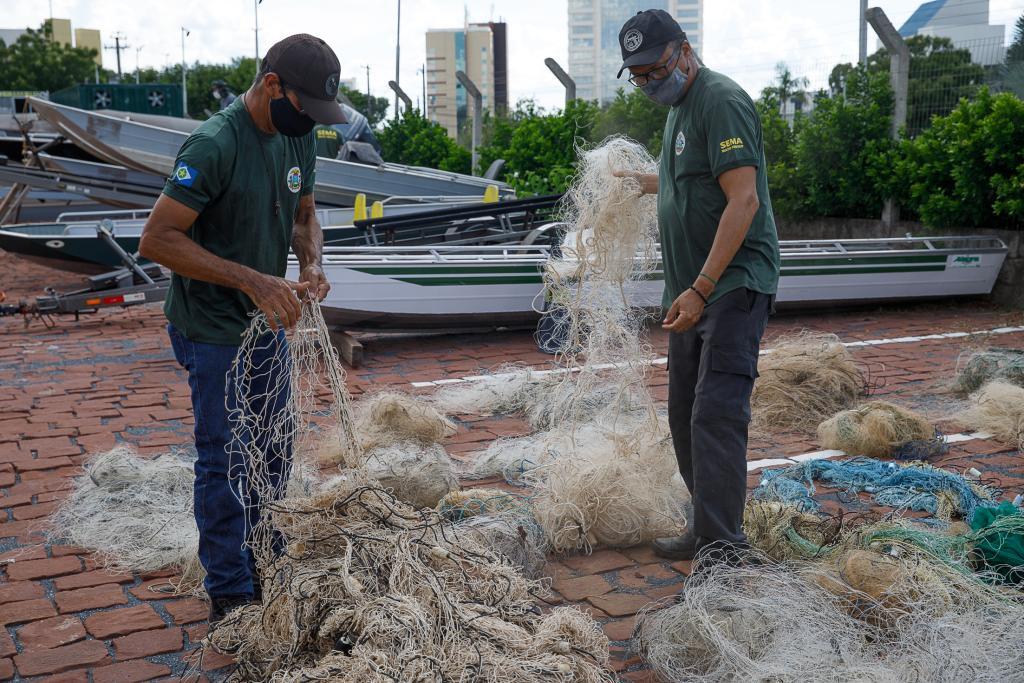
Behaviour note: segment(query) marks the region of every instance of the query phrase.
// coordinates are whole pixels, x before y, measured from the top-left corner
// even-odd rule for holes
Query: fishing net
[[[308,681],[313,680],[408,681],[481,680],[501,682],[528,681],[607,681],[608,641],[594,620],[576,609],[557,609],[542,617],[533,599],[542,586],[525,578],[508,560],[479,542],[485,525],[466,529],[449,524],[433,511],[412,509],[355,472],[314,497],[268,504],[285,543],[282,556],[264,569],[264,599],[262,605],[250,605],[229,615],[207,638],[216,650],[236,657],[236,680]]]
[[[840,412],[818,426],[818,436],[823,447],[840,450],[849,454],[876,457],[892,456],[910,450],[938,455],[944,451],[944,441],[937,437],[935,428],[922,416],[893,404],[882,401],[872,401],[851,409]]]
[[[674,681],[767,680],[850,681],[992,681],[1015,680],[1024,662],[1019,644],[1024,636],[1024,605],[991,588],[972,589],[953,600],[947,598],[958,590],[935,592],[938,584],[920,581],[912,561],[860,549],[846,554],[835,566],[801,563],[739,567],[701,566],[688,581],[676,604],[660,610],[649,609],[639,616],[635,636],[640,653],[662,679]]]
[[[984,507],[977,510],[971,523],[974,556],[985,569],[999,575],[1002,581],[1007,583],[1024,584],[1024,511],[1009,501],[1004,501],[997,507]]]
[[[470,488],[450,492],[437,503],[437,511],[446,519],[453,521],[459,521],[478,515],[492,515],[508,512],[519,512],[527,514],[529,510],[528,503],[524,498],[504,490],[491,488]]]
[[[131,447],[123,446],[93,457],[86,465],[84,475],[76,479],[72,492],[61,504],[51,518],[49,533],[54,542],[72,544],[92,551],[99,562],[114,571],[145,572],[172,569],[182,577],[172,585],[181,593],[197,591],[205,574],[198,560],[198,532],[193,514],[194,459],[175,452],[166,453],[151,459],[140,457]]]
[[[1024,450],[1024,388],[1006,381],[992,381],[985,385],[978,391],[971,395],[971,406],[962,417],[963,421],[974,428],[989,432],[999,441],[1014,446],[1020,450]]]
[[[755,382],[751,398],[752,417],[751,428],[761,433],[781,428],[812,428],[842,410],[852,408],[861,396],[867,394],[865,378],[847,349],[835,335],[806,332],[779,339],[765,355],[761,356],[758,367],[759,376]]]
[[[546,563],[546,552],[547,546],[543,531],[532,517],[527,514],[507,511],[497,514],[477,515],[467,518],[456,526],[463,535],[475,540],[482,546],[491,550],[520,570],[528,579],[537,579],[543,576]]]
[[[813,498],[815,481],[852,493],[869,492],[877,504],[903,510],[923,511],[947,520],[955,516],[969,521],[980,505],[994,505],[999,491],[989,486],[968,480],[964,476],[922,463],[912,464],[886,462],[868,458],[855,458],[847,461],[813,460],[786,468],[765,471],[759,484],[751,496],[757,501],[772,501],[794,506],[803,511],[816,511],[821,507]]]
[[[512,366],[504,366],[494,373],[483,375],[472,380],[444,385],[435,391],[429,399],[438,410],[447,415],[470,415],[511,414],[525,412],[528,406],[533,403],[545,388],[547,374],[539,374],[529,369]]]
[[[964,396],[976,391],[989,381],[996,380],[1003,380],[1019,387],[1024,387],[1024,350],[1012,349],[991,349],[986,351],[971,353],[958,359],[957,376],[953,385],[953,391]]]

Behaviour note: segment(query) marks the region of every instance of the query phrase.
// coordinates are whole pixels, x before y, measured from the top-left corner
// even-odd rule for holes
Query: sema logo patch
[[[192,187],[196,180],[199,178],[200,172],[196,169],[183,162],[179,162],[172,174],[172,178],[175,183],[189,188]]]
[[[302,183],[302,176],[299,167],[292,167],[288,172],[286,178],[286,182],[289,190],[293,193],[297,193],[301,189]]]
[[[720,151],[723,153],[743,149],[745,145],[740,137],[734,137],[720,142]]]
[[[981,256],[977,255],[958,255],[950,257],[950,267],[969,268],[981,267]]]
[[[680,131],[677,135],[675,141],[674,148],[676,157],[682,154],[685,148],[686,144],[686,140],[684,134]]]

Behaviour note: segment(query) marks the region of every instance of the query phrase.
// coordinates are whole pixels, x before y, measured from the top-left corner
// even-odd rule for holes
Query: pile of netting
[[[760,358],[758,366],[759,376],[755,382],[751,398],[752,419],[751,429],[761,432],[782,428],[812,428],[839,411],[852,408],[867,391],[865,378],[847,349],[835,335],[805,332],[800,334],[779,339]]]
[[[985,384],[994,380],[1001,380],[1020,387],[1024,387],[1024,350],[1014,349],[991,349],[986,351],[974,352],[967,355],[966,360],[962,355],[958,362],[957,376],[953,385],[953,391],[965,396],[980,389]]]
[[[979,390],[971,395],[971,405],[962,417],[962,421],[974,428],[989,432],[998,440],[1013,446],[1020,450],[1024,450],[1024,388],[1007,381],[993,381],[986,384]]]
[[[654,355],[646,336],[652,312],[636,305],[638,286],[657,266],[657,223],[654,197],[641,197],[635,174],[656,173],[656,164],[642,145],[613,136],[592,150],[580,151],[578,174],[561,207],[568,231],[559,256],[552,258],[544,274],[549,314],[558,316],[565,336],[556,357],[563,367],[553,373],[507,372],[466,385],[442,387],[434,403],[458,411],[521,413],[537,433],[524,437],[498,440],[477,458],[472,477],[500,476],[528,487],[527,500],[551,547],[556,551],[588,550],[596,546],[627,546],[683,532],[685,521],[681,512],[686,490],[674,476],[676,468],[665,422],[659,419],[645,381]]]
[[[813,498],[815,480],[850,493],[869,492],[877,504],[897,509],[926,512],[948,521],[953,515],[969,521],[978,507],[995,505],[999,491],[978,481],[971,481],[961,475],[921,463],[903,463],[887,462],[869,458],[856,458],[844,461],[812,460],[786,468],[765,471],[759,484],[752,494],[754,500],[780,503],[792,506],[802,511],[816,511],[821,507]]]
[[[52,517],[49,532],[52,542],[71,544],[94,552],[98,561],[114,571],[143,572],[172,569],[182,576],[174,585],[181,593],[197,590],[205,574],[198,560],[198,532],[193,514],[194,459],[181,453],[170,452],[151,459],[140,457],[131,447],[121,446],[92,458],[85,466],[84,474],[76,480],[72,493],[61,504]]]
[[[949,572],[936,577],[919,558],[858,548],[842,555],[834,562],[766,564],[742,567],[699,566],[673,604],[639,615],[634,640],[644,660],[666,681],[779,680],[836,681],[1016,681],[1024,667],[1024,609],[1018,592],[1007,592]]]
[[[942,454],[948,450],[945,443],[928,420],[914,412],[884,401],[871,401],[855,408],[838,413],[818,426],[818,434],[822,447],[844,451],[849,454],[876,457],[890,456],[899,459],[921,460]]]
[[[591,617],[573,608],[556,609],[542,616],[534,601],[542,586],[524,578],[507,560],[488,548],[473,531],[449,523],[431,510],[416,510],[355,474],[313,497],[271,504],[272,517],[285,545],[281,556],[263,568],[264,602],[235,611],[207,637],[215,650],[235,656],[237,680],[308,681],[312,680],[411,681],[485,680],[492,681],[611,681],[607,668],[608,640]]]

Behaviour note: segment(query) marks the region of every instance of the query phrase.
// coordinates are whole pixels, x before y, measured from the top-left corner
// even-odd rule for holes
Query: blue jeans
[[[282,330],[275,338],[268,334],[252,356],[253,370],[244,377],[235,377],[231,368],[239,347],[201,343],[189,339],[169,324],[168,332],[175,357],[188,374],[195,423],[194,436],[198,458],[195,464],[194,513],[199,533],[199,558],[206,571],[205,588],[211,598],[227,596],[253,596],[255,586],[259,586],[254,557],[246,545],[260,517],[260,492],[249,485],[249,464],[242,455],[252,444],[256,451],[265,454],[270,486],[275,498],[282,496],[290,472],[291,446],[290,435],[270,442],[270,426],[288,417],[287,409],[290,397],[288,345]],[[250,444],[254,436],[239,427],[238,416],[244,411],[243,417],[257,420],[253,424],[264,443]],[[236,401],[236,389],[240,383],[246,400],[240,407]],[[280,550],[280,537],[275,537],[275,546]],[[278,433],[291,434],[290,428]]]

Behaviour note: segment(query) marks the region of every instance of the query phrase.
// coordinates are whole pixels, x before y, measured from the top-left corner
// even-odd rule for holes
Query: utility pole
[[[185,39],[191,32],[184,27],[181,27],[182,64],[182,100],[183,118],[188,118],[187,97],[187,82],[186,80],[187,68],[185,56]]]
[[[866,14],[868,7],[868,0],[859,0],[859,55],[859,61],[862,66],[866,66],[867,58],[867,21]]]
[[[400,39],[401,17],[401,0],[397,0],[397,17],[396,40],[396,53],[395,76],[394,82],[397,87],[400,83]],[[396,120],[399,116],[399,90],[396,89],[395,104],[395,114]]]
[[[366,96],[366,112],[363,113],[369,120],[371,113],[371,101],[370,78],[370,66],[366,64],[365,68],[367,77]]]
[[[909,81],[910,52],[904,40],[881,8],[874,7],[866,11],[867,19],[890,55],[890,76],[894,97],[894,106],[891,130],[891,139],[898,140],[901,129],[905,126],[907,117]],[[892,225],[899,219],[899,206],[890,198],[885,201],[882,219],[885,224]]]
[[[465,72],[459,69],[456,73],[456,78],[463,86],[474,101],[473,123],[471,157],[471,174],[476,176],[479,159],[478,149],[481,143],[482,131],[482,120],[483,116],[482,105],[482,94],[474,82],[468,76]]]
[[[259,74],[260,61],[259,44],[259,39],[258,34],[259,30],[258,23],[258,7],[262,2],[262,0],[254,0],[254,24],[255,46],[255,52],[256,70]]]
[[[118,79],[119,83],[122,77],[121,58],[121,51],[130,47],[125,41],[125,36],[119,32],[118,32],[113,35],[115,43],[113,46],[105,46],[105,49],[113,49],[116,53],[116,58]]]
[[[576,83],[564,70],[554,58],[547,58],[543,61],[549,69],[563,85],[565,89],[565,100],[567,105],[571,102],[576,99]]]
[[[421,113],[425,119],[427,115],[426,82],[426,69],[424,63],[418,71],[421,76],[422,86],[422,106]]]
[[[139,58],[139,54],[144,45],[140,45],[135,48],[136,54],[136,83],[139,84],[140,82],[140,73]]]

